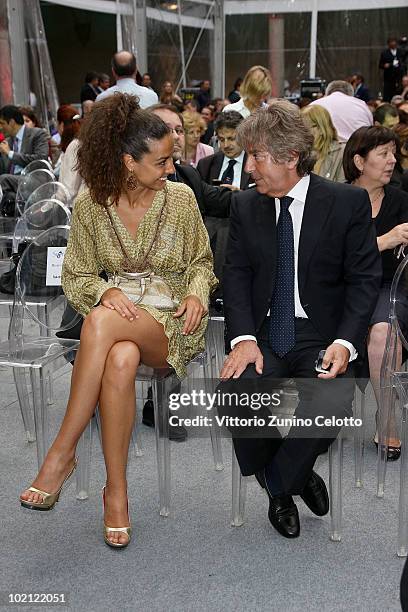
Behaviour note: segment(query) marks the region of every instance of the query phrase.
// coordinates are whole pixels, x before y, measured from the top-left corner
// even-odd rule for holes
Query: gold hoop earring
[[[134,173],[132,172],[130,172],[126,180],[126,186],[128,190],[134,190],[138,187],[138,183]]]

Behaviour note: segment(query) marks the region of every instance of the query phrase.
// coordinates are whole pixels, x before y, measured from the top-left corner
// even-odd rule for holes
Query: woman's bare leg
[[[370,378],[374,391],[378,408],[381,402],[380,385],[380,374],[382,361],[385,349],[388,327],[388,323],[376,323],[370,329],[368,339],[368,352],[370,372]],[[400,441],[397,435],[394,415],[391,415],[392,420],[390,424],[390,430],[389,445],[397,447],[400,446]],[[402,361],[402,348],[400,343],[398,343],[397,368],[400,368]]]
[[[102,443],[107,475],[106,481],[105,498],[106,506],[104,520],[107,527],[129,527],[127,508],[127,486],[126,473],[129,445],[135,417],[135,378],[140,359],[140,353],[137,345],[132,342],[119,342],[114,345],[108,354],[99,399],[99,410],[102,428]],[[119,532],[111,532],[108,536],[113,543],[127,543],[127,535]]]
[[[107,356],[115,343],[125,341],[130,341],[136,344],[140,352],[142,362],[153,367],[164,367],[168,349],[168,343],[162,326],[146,311],[139,309],[139,318],[131,322],[110,309],[100,306],[94,309],[85,319],[81,334],[81,341],[75,362],[71,385],[71,390],[66,412],[59,432],[47,455],[33,486],[43,491],[56,492],[73,462],[77,443],[94,412],[99,397]],[[25,490],[21,498],[27,501],[41,502],[41,495]]]

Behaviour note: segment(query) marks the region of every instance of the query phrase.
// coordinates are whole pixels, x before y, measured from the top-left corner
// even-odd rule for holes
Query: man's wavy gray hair
[[[278,99],[265,108],[260,109],[245,119],[237,128],[237,140],[240,146],[246,151],[268,151],[275,163],[283,163],[293,158],[293,153],[298,154],[299,158],[297,166],[297,172],[300,177],[312,171],[315,161],[312,151],[314,136],[304,122],[297,106],[283,99]]]

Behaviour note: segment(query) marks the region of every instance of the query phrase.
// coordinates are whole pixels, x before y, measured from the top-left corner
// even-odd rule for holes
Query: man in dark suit
[[[0,177],[0,182],[3,192],[16,192],[17,190],[19,175],[24,167],[34,160],[47,159],[49,154],[48,139],[47,133],[42,128],[29,128],[25,126],[23,116],[18,107],[12,105],[8,105],[0,108],[0,129],[7,138],[0,143],[0,152],[2,156],[2,166],[5,171]]]
[[[403,74],[403,55],[401,51],[398,47],[398,43],[396,38],[389,38],[387,42],[388,46],[381,54],[379,64],[379,68],[384,71],[384,82],[383,101],[390,102],[393,96],[401,92],[401,81]]]
[[[324,481],[312,470],[317,456],[326,450],[338,433],[338,425],[319,428],[317,417],[344,418],[350,414],[354,390],[353,370],[356,357],[363,354],[370,317],[377,300],[381,277],[381,263],[371,216],[370,201],[365,191],[349,185],[331,182],[309,172],[313,165],[312,152],[313,137],[303,122],[297,107],[280,99],[244,120],[238,129],[238,140],[248,154],[246,167],[257,187],[232,196],[230,230],[224,272],[224,308],[228,340],[232,349],[223,365],[221,391],[256,389],[271,378],[296,378],[300,401],[295,413],[297,418],[311,418],[312,428],[293,425],[285,439],[274,430],[275,437],[267,437],[268,427],[231,428],[236,453],[243,475],[254,474],[269,496],[269,521],[285,537],[297,537],[300,531],[299,516],[292,495],[300,495],[311,511],[320,516],[328,513],[329,501]],[[255,413],[239,404],[232,406],[229,414],[238,416]],[[315,372],[315,360],[323,349],[325,374]]]
[[[244,169],[246,158],[245,153],[237,142],[236,137],[236,131],[243,118],[241,114],[235,111],[229,111],[220,114],[215,123],[215,132],[219,141],[220,151],[214,154],[201,159],[198,163],[197,168],[203,180],[211,185],[214,180],[221,181],[221,184],[228,184],[240,189],[246,189],[250,181],[250,175]]]
[[[354,97],[355,97],[367,103],[371,98],[369,88],[365,84],[364,76],[358,73],[357,73],[352,76],[351,83],[354,89]]]

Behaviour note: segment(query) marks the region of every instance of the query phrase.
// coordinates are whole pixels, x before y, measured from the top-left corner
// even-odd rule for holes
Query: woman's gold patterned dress
[[[210,292],[216,287],[217,280],[213,272],[213,260],[207,232],[192,190],[184,184],[167,181],[165,190],[157,192],[151,205],[140,222],[136,237],[132,237],[119,218],[114,205],[110,209],[115,226],[129,257],[137,262],[142,262],[154,236],[163,202],[167,198],[159,238],[149,257],[149,269],[164,278],[172,289],[174,296],[181,301],[188,295],[196,295],[203,305],[207,307]],[[62,285],[68,300],[75,309],[85,316],[98,304],[103,293],[114,285],[101,279],[99,275],[103,270],[111,273],[121,271],[124,256],[105,207],[93,202],[87,190],[77,198],[74,209],[70,234],[62,272]],[[185,365],[204,348],[204,335],[208,317],[204,317],[198,329],[191,335],[183,336],[181,332],[185,317],[173,319],[173,313],[160,311],[153,307],[140,304],[140,308],[147,310],[163,327],[169,343],[168,362],[180,377],[185,376]]]

